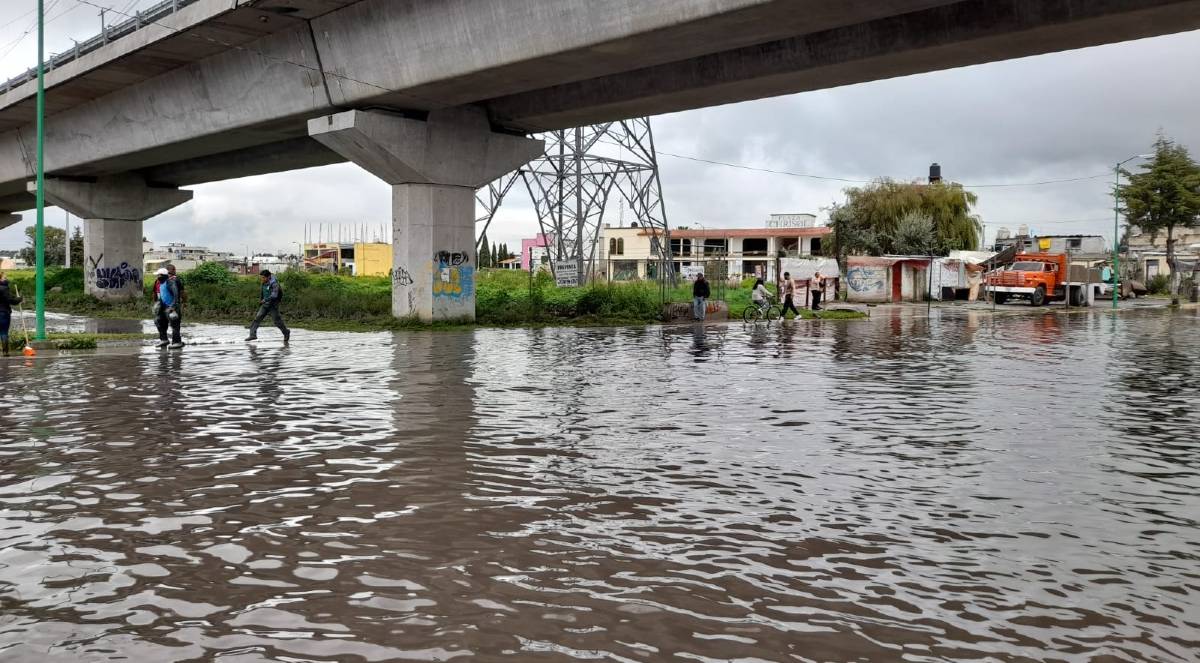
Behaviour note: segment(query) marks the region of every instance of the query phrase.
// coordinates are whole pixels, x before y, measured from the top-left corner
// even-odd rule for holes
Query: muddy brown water
[[[248,349],[231,328],[192,328],[195,345],[169,355],[152,351],[0,363],[0,661],[389,661],[393,660],[632,661],[1195,661],[1200,653],[1200,319],[1194,311],[989,316],[937,310],[931,320],[894,311],[865,322],[783,326],[508,330],[367,335],[299,333],[290,349],[268,339]]]

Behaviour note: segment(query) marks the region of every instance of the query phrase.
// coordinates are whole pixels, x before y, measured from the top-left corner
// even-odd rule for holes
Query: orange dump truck
[[[1070,268],[1065,254],[1037,253],[1033,254],[1017,254],[1011,263],[1002,269],[990,272],[985,279],[985,288],[999,305],[1010,299],[1019,298],[1028,299],[1032,306],[1040,306],[1049,301],[1060,301],[1069,296],[1071,306],[1090,305],[1098,294],[1102,294],[1106,287],[1098,271],[1077,266]]]

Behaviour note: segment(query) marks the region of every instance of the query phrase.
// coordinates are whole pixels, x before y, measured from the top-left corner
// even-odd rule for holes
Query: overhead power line
[[[801,178],[857,184],[868,184],[876,180],[866,180],[841,177],[798,173],[790,171],[773,169],[677,154],[661,150],[657,150],[658,154],[675,158],[699,162],[708,164],[766,173],[783,175]],[[996,183],[978,184],[960,183],[965,188],[1029,187],[1088,181],[1110,177],[1111,173],[1101,173],[1088,176],[1027,182],[1009,183]]]

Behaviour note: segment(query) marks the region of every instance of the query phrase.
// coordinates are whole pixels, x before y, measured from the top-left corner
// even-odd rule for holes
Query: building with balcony
[[[731,279],[758,276],[774,282],[779,259],[820,255],[831,228],[815,225],[814,215],[772,215],[766,228],[679,228],[670,231],[670,250],[675,273],[688,274],[704,270],[709,277],[727,277]],[[659,260],[658,247],[663,239],[657,229],[634,226],[622,228],[603,226],[600,232],[597,271],[611,280],[619,281],[657,278]]]

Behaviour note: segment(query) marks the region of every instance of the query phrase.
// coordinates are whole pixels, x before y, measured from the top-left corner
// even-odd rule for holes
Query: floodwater
[[[258,347],[241,345],[239,328],[191,328],[194,345],[169,355],[153,349],[0,364],[0,661],[389,661],[393,660],[632,661],[1195,661],[1200,657],[1200,323],[1197,311],[999,315],[935,309],[933,319],[894,310],[861,322],[784,325],[468,331],[463,333],[323,334],[299,331],[288,349],[267,329]]]

